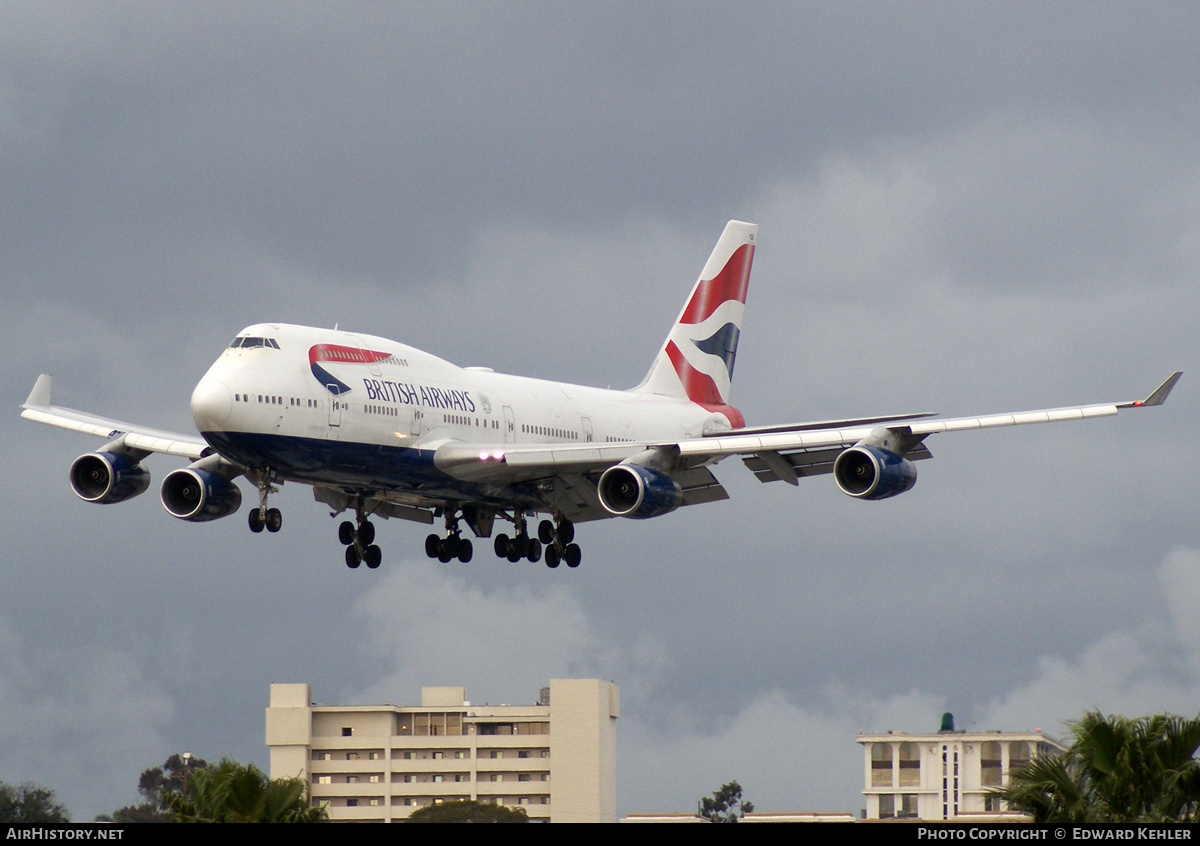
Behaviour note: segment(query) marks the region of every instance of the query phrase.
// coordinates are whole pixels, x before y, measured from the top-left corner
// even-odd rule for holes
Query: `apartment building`
[[[333,821],[401,822],[419,807],[464,798],[524,808],[532,821],[599,822],[616,821],[615,725],[619,712],[619,690],[613,683],[590,680],[552,680],[531,705],[471,705],[463,687],[424,687],[420,706],[334,706],[313,704],[309,684],[272,684],[266,716],[266,741],[269,748],[271,778],[302,776],[310,784],[314,801],[325,804]]]

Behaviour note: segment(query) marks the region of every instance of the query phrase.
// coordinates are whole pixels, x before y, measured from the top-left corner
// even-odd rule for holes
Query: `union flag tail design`
[[[744,426],[741,414],[728,405],[731,383],[756,239],[758,225],[730,220],[716,245],[686,303],[638,391],[687,399],[727,416],[734,427]]]

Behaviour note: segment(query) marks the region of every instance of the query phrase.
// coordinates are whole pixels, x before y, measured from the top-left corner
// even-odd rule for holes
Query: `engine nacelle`
[[[608,469],[602,474],[597,488],[602,506],[613,515],[636,519],[645,519],[669,513],[679,507],[683,501],[682,489],[675,481],[665,474],[638,464],[618,464]]]
[[[900,494],[912,488],[916,481],[917,471],[913,463],[890,451],[873,446],[859,445],[845,450],[835,460],[833,472],[838,487],[845,493],[853,497],[869,500],[880,500]]]
[[[69,472],[70,483],[75,495],[88,502],[107,504],[122,502],[142,493],[149,487],[150,475],[133,457],[121,453],[103,452],[82,455],[74,461]]]
[[[227,516],[237,511],[241,504],[242,498],[239,488],[231,481],[218,473],[193,467],[173,471],[165,477],[161,486],[161,501],[168,512],[177,518],[193,522],[205,522]]]

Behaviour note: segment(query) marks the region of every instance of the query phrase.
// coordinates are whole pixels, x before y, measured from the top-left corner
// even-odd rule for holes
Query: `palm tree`
[[[214,767],[194,773],[192,784],[194,800],[175,792],[166,795],[166,802],[174,822],[287,822],[292,823],[321,822],[327,819],[325,808],[311,808],[306,782],[299,778],[269,780],[255,765],[241,765],[226,758]]]
[[[1200,741],[1200,720],[1164,714],[1133,719],[1090,712],[1072,726],[1073,743],[1062,756],[1039,755],[1028,765],[1011,773],[1008,785],[996,792],[1013,808],[1031,813],[1036,822],[1076,823],[1097,822],[1155,822],[1200,821],[1200,764],[1195,757]]]

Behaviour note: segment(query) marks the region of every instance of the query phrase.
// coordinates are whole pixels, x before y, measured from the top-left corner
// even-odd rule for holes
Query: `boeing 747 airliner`
[[[444,523],[444,532],[427,536],[426,553],[444,562],[472,560],[473,545],[462,524],[478,538],[491,538],[498,519],[505,530],[493,536],[497,556],[578,567],[582,554],[574,539],[574,523],[608,517],[644,519],[665,515],[679,508],[728,498],[710,467],[735,455],[761,480],[797,484],[800,477],[830,473],[843,493],[864,500],[882,500],[910,490],[917,479],[913,461],[932,457],[923,441],[934,433],[1108,416],[1121,409],[1162,404],[1181,374],[1174,373],[1144,400],[949,419],[907,414],[749,428],[728,399],[757,233],[754,224],[729,222],[643,382],[632,390],[614,391],[499,374],[487,368],[461,368],[404,344],[350,332],[282,324],[256,324],[241,331],[195,387],[190,406],[201,437],[160,431],[52,405],[50,375],[40,376],[22,409],[26,419],[104,437],[105,445],[73,462],[69,475],[74,493],[91,503],[118,503],[145,492],[151,480],[141,462],[152,452],[190,458],[191,465],[165,475],[160,499],[171,516],[198,523],[236,513],[243,497],[234,480],[242,475],[257,489],[257,504],[248,511],[251,531],[279,532],[283,516],[268,500],[284,481],[303,483],[335,514],[353,512],[338,528],[347,566],[377,568],[382,560],[371,517]]]

